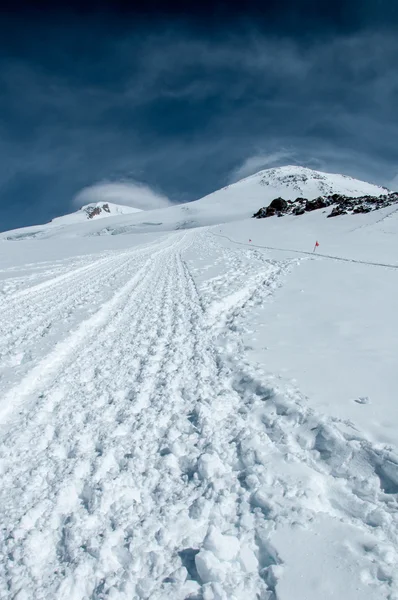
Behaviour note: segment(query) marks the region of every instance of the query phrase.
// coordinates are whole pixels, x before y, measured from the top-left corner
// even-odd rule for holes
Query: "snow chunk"
[[[202,582],[205,583],[209,583],[215,581],[223,582],[225,579],[226,571],[220,560],[210,551],[206,550],[202,550],[195,556],[195,562],[198,573]]]
[[[206,453],[201,456],[198,461],[198,472],[201,479],[211,479],[218,476],[225,474],[225,468],[218,455],[216,454],[210,454]]]
[[[204,548],[212,552],[216,555],[219,560],[230,561],[236,558],[240,548],[239,540],[236,537],[228,535],[223,535],[217,527],[211,526],[204,542]]]
[[[253,551],[250,547],[245,545],[240,549],[239,558],[241,564],[244,570],[248,573],[255,573],[258,569],[258,561]]]
[[[195,557],[195,563],[200,579],[204,584],[212,582],[224,582],[232,567],[231,562],[237,558],[240,550],[240,545],[239,541],[236,537],[222,534],[220,530],[215,526],[211,526],[205,539],[201,550]],[[250,557],[246,562],[250,563]]]

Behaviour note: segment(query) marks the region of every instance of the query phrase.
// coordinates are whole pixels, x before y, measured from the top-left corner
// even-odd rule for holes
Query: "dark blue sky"
[[[390,186],[398,174],[398,13],[393,0],[316,2],[312,0],[268,2],[204,2],[189,10],[182,2],[145,2],[145,9],[132,11],[122,2],[73,3],[15,2],[2,12],[0,23],[0,230],[42,222],[75,209],[73,200],[82,188],[102,182],[140,182],[177,202],[193,200],[261,168],[290,163],[344,173]]]

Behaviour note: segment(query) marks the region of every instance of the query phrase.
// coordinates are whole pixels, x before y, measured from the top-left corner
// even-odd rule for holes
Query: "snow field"
[[[0,326],[3,355],[0,462],[1,484],[0,598],[91,600],[115,599],[192,600],[316,600],[343,597],[347,600],[398,600],[398,519],[398,460],[395,448],[369,441],[348,421],[315,411],[298,388],[256,363],[250,345],[250,314],[266,308],[302,261],[297,257],[273,258],[260,249],[230,246],[207,230],[176,233],[150,246],[89,257],[87,264],[71,263],[71,270],[48,265],[49,278],[26,287],[3,296],[1,310],[8,311]]]

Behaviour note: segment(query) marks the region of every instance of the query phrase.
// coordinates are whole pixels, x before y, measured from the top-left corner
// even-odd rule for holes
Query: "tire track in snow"
[[[124,277],[128,281],[116,294],[88,319],[82,322],[76,330],[68,337],[55,345],[53,350],[36,364],[19,383],[8,391],[4,393],[0,407],[0,424],[8,415],[13,413],[15,402],[20,403],[23,398],[33,393],[36,387],[42,385],[52,374],[57,372],[60,367],[87,338],[95,335],[97,329],[102,325],[133,290],[137,284],[139,284],[148,263],[169,244],[162,243],[157,251],[153,248],[146,250],[134,251],[124,260],[117,270],[124,270]],[[101,287],[104,283],[101,273],[96,273],[96,285],[93,293],[97,293],[97,286]],[[89,298],[92,294],[92,283],[88,280],[86,292]],[[66,295],[65,303],[68,307],[69,295]],[[19,314],[13,316],[18,320]],[[28,337],[28,343],[32,341]],[[110,280],[114,279],[111,274]],[[35,338],[33,333],[33,343]],[[12,330],[12,322],[10,325]]]
[[[59,415],[57,438],[64,432],[63,441],[69,445],[71,432],[81,431],[81,419],[92,425],[99,421],[102,433],[98,435],[97,447],[109,434],[109,426],[103,404],[109,400],[110,412],[115,420],[114,410],[119,410],[123,400],[118,398],[119,389],[112,389],[115,382],[120,384],[120,376],[126,376],[131,370],[134,385],[140,389],[140,402],[150,391],[146,386],[145,378],[150,376],[162,354],[162,348],[166,342],[162,337],[161,327],[170,319],[169,305],[163,306],[164,278],[168,268],[163,273],[164,261],[168,254],[167,248],[163,253],[163,260],[161,264],[154,258],[152,266],[145,266],[146,272],[135,295],[130,295],[126,303],[127,289],[117,295],[117,302],[122,299],[125,305],[98,335],[93,343],[69,366],[60,361],[70,378],[60,375],[61,383],[53,385],[40,401],[42,405],[29,412],[26,418],[29,423],[27,438],[24,442],[25,452],[21,454],[20,447],[17,454],[23,465],[29,460],[29,478],[23,484],[31,487],[29,502],[26,494],[21,494],[19,506],[20,514],[25,511],[24,522],[36,518],[46,507],[60,477],[59,461],[55,460],[53,473],[46,457],[50,450],[47,446],[48,431],[54,432],[54,426],[47,424],[42,428],[42,417],[53,413],[57,408]],[[71,450],[66,452],[66,474],[73,462],[71,485],[73,489],[85,463],[86,443],[91,429],[88,425],[80,436],[74,436],[76,442]],[[40,444],[33,446],[37,451],[36,469],[31,454],[32,443],[36,439],[45,440],[45,448]],[[142,344],[133,347],[137,354],[133,356],[126,352],[137,334]],[[90,394],[96,375],[100,382],[98,392],[99,398]],[[17,503],[15,496],[8,507],[9,514],[14,514]],[[82,405],[72,406],[75,393],[79,402],[87,396],[87,402]],[[37,480],[41,481],[44,474],[49,486],[34,486]],[[109,314],[109,305],[102,311],[101,324]],[[15,441],[11,433],[8,448],[15,448]],[[111,373],[107,372],[106,362],[113,359]],[[126,404],[131,407],[130,389]],[[151,317],[148,307],[156,310]],[[97,456],[98,449],[93,448],[93,456]],[[65,395],[71,401],[62,403]],[[54,368],[54,363],[51,359],[47,362]],[[81,443],[83,447],[83,456],[79,451]],[[126,361],[127,355],[133,362]],[[157,321],[161,312],[161,322]],[[22,432],[16,429],[17,436]],[[99,367],[95,366],[96,357]],[[153,307],[154,297],[157,303]],[[87,343],[87,337],[82,339]],[[113,349],[113,355],[108,355]]]
[[[21,378],[26,371],[34,365],[38,357],[49,351],[58,340],[68,334],[71,327],[84,311],[92,312],[94,308],[107,300],[115,287],[121,285],[138,270],[135,262],[155,251],[152,244],[147,247],[114,253],[63,275],[28,289],[8,300],[0,327],[0,356],[2,363],[0,374],[3,378],[3,388],[8,378],[10,383],[18,377]],[[160,248],[166,247],[169,242],[160,242]]]
[[[188,578],[183,564],[190,551],[190,544],[200,545],[207,533],[211,519],[205,515],[208,510],[217,511],[222,485],[226,484],[227,497],[236,479],[231,465],[235,460],[234,444],[226,457],[225,477],[220,478],[220,489],[213,491],[213,471],[221,461],[224,438],[218,442],[221,455],[217,455],[210,418],[221,420],[233,408],[229,418],[233,424],[235,410],[228,396],[240,397],[231,389],[212,344],[201,301],[181,254],[195,236],[189,234],[156,256],[133,295],[118,298],[119,312],[104,317],[94,335],[83,337],[71,356],[52,367],[48,378],[30,382],[29,393],[42,391],[38,398],[32,400],[6,436],[2,447],[3,479],[7,485],[14,481],[14,494],[3,492],[2,505],[7,517],[7,536],[2,548],[10,558],[4,562],[4,576],[13,592],[21,581],[34,590],[35,598],[102,598],[112,590],[127,598],[185,597],[192,591],[213,587],[212,581]],[[248,572],[240,566],[236,576],[231,569],[227,589],[240,588],[242,594],[268,587],[256,572]]]
[[[210,597],[234,600],[252,598],[275,600],[282,564],[269,539],[276,524],[298,522],[304,526],[320,509],[348,522],[365,525],[379,543],[369,554],[378,570],[375,574],[381,593],[393,592],[396,580],[387,556],[394,557],[394,457],[368,445],[341,424],[307,410],[298,392],[284,393],[256,367],[247,363],[241,336],[243,315],[252,305],[269,297],[289,264],[259,264],[259,275],[233,282],[244,291],[225,295],[224,308],[218,298],[204,301],[182,256],[192,243],[199,254],[208,250],[208,233],[189,232],[152,258],[132,293],[124,295],[94,331],[51,371],[48,378],[30,388],[29,402],[4,437],[0,457],[4,485],[0,491],[4,528],[0,548],[3,558],[0,591],[6,597],[28,590],[37,600],[60,599],[148,598],[156,600]],[[236,252],[230,258],[231,273],[246,266]],[[365,462],[369,469],[361,480],[356,469]],[[373,530],[382,521],[392,529],[387,540],[384,528]]]
[[[95,263],[87,274],[86,270],[68,278],[62,285],[47,286],[41,295],[35,295],[34,299],[28,295],[23,298],[23,302],[15,302],[14,307],[10,308],[8,313],[0,328],[0,354],[5,364],[12,362],[22,346],[24,355],[33,350],[38,340],[52,333],[56,334],[58,325],[67,321],[75,310],[98,301],[98,294],[120,275],[128,275],[126,266],[131,264],[131,257],[111,257],[106,261],[102,261],[99,265]]]
[[[0,310],[3,310],[5,306],[9,304],[10,299],[15,300],[18,294],[34,288],[37,284],[52,280],[59,276],[67,273],[106,257],[117,254],[117,252],[107,251],[103,251],[92,255],[89,254],[49,261],[42,261],[34,263],[25,263],[17,266],[0,269]]]
[[[40,301],[42,296],[45,297],[43,293],[44,292],[49,289],[54,290],[58,288],[62,289],[65,283],[72,282],[80,279],[93,270],[93,267],[100,267],[110,261],[111,257],[102,257],[89,263],[56,276],[50,279],[20,291],[16,293],[12,299],[7,299],[7,305],[5,314],[7,317],[12,315],[18,305],[26,298],[30,302]]]

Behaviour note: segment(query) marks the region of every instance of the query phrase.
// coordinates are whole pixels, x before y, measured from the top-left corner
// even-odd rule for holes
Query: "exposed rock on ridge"
[[[323,208],[332,207],[331,212],[326,216],[331,217],[347,214],[355,214],[366,213],[384,208],[393,204],[398,203],[398,192],[394,192],[377,196],[372,196],[368,195],[356,197],[350,197],[339,194],[334,194],[326,196],[320,196],[312,200],[304,198],[298,198],[295,200],[285,200],[282,198],[277,198],[272,201],[269,206],[260,208],[253,216],[255,218],[265,218],[276,215],[281,216],[290,214],[299,215]]]

